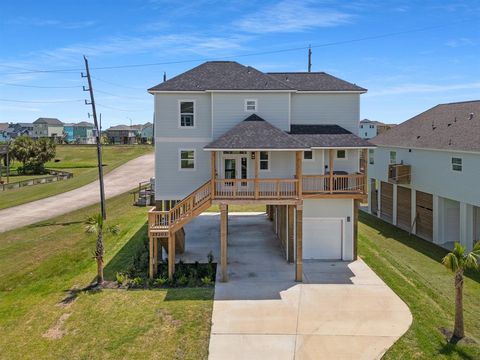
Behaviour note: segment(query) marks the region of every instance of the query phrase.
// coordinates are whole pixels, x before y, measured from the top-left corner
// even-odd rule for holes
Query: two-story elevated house
[[[275,218],[275,230],[282,241],[286,260],[296,262],[296,280],[302,281],[302,259],[353,260],[356,256],[356,231],[358,202],[366,197],[366,174],[360,160],[373,145],[358,137],[360,98],[365,89],[322,72],[264,73],[254,68],[230,61],[212,61],[203,64],[149,89],[155,100],[155,134],[156,156],[155,186],[156,208],[149,212],[150,272],[152,276],[157,272],[159,244],[168,252],[169,275],[173,275],[175,256],[175,234],[190,220],[213,204],[220,205],[220,245],[222,280],[227,281],[227,232],[228,204],[266,204],[269,214]]]
[[[449,249],[453,247],[454,242],[460,242],[470,250],[480,236],[480,101],[468,101],[438,105],[418,115],[371,140],[378,147],[370,153],[368,170],[370,179],[370,195],[369,208],[370,212],[391,223],[424,239]]]

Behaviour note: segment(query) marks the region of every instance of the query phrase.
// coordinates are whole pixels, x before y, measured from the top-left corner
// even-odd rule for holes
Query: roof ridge
[[[441,103],[436,105],[435,108],[436,106],[447,105],[452,105],[456,104],[469,103],[480,102],[480,98],[479,100],[473,100],[459,101],[455,102]]]

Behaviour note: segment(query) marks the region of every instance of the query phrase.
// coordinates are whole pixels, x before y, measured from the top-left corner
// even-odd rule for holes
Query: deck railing
[[[326,194],[331,193],[350,193],[361,194],[365,192],[365,185],[364,174],[333,175],[331,178],[329,174],[325,175],[303,175],[302,192],[307,194],[324,193]]]
[[[283,199],[298,198],[298,179],[215,179],[215,192],[214,199]]]

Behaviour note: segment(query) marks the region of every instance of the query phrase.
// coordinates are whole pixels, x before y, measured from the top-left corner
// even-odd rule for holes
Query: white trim
[[[348,154],[347,149],[341,148],[340,148],[335,151],[335,160],[348,160]],[[339,158],[338,155],[338,151],[345,151],[345,157],[343,158]]]
[[[259,165],[259,172],[270,172],[271,170],[271,152],[269,151],[264,150],[259,152],[258,167]],[[260,166],[262,159],[260,153],[262,152],[266,152],[268,157],[267,161],[268,165],[268,169],[261,169],[261,166]],[[265,161],[264,159],[263,161]]]
[[[366,149],[374,149],[378,147],[373,145],[372,146],[356,147],[347,147],[343,146],[335,147],[311,147],[311,149],[334,149],[332,150],[339,149],[353,150]]]
[[[367,92],[368,90],[359,91],[361,90],[352,91],[311,91],[301,90],[303,91],[297,90],[296,92],[300,94],[318,94],[316,93],[325,94],[346,94],[344,93],[351,94],[363,94]]]
[[[291,95],[293,94],[289,93],[288,96],[288,130],[291,131]]]
[[[298,93],[302,94],[307,93],[314,94],[318,93],[323,94],[363,94],[368,91],[302,91],[293,89],[277,90],[264,90],[260,89],[254,90],[210,90],[187,90],[181,91],[177,90],[177,91],[172,90],[168,91],[156,90],[149,90],[148,92],[151,94],[172,94],[181,93],[185,94],[190,93],[204,93],[208,92],[212,93],[217,92],[221,93],[222,92],[231,92],[236,93],[253,92],[272,93],[281,92]]]
[[[153,90],[148,92],[153,95],[158,94],[184,94],[193,93],[195,94],[204,93],[206,92],[202,90],[182,91],[167,91]]]
[[[302,161],[305,162],[315,162],[315,151],[313,150],[307,150],[303,151],[302,157]],[[304,155],[306,151],[310,151],[312,154],[312,158],[310,159],[306,159],[305,160]]]
[[[210,94],[211,102],[211,106],[210,110],[211,114],[211,136],[213,140],[214,126],[214,105],[213,107],[214,102],[213,98],[214,94],[212,93]]]
[[[399,149],[406,149],[411,150],[409,149],[415,150],[434,151],[450,153],[459,153],[476,154],[476,155],[480,154],[480,151],[468,151],[464,150],[446,149],[425,148],[417,147],[409,147],[390,145],[376,145],[375,147],[379,148],[380,149],[388,149],[392,148]]]
[[[278,151],[298,151],[311,150],[307,148],[289,149],[265,149],[245,148],[204,148],[204,151],[265,151],[269,152]]]
[[[224,93],[222,92],[229,93],[258,93],[256,92],[265,93],[273,93],[284,92],[282,93],[289,92],[296,92],[296,90],[291,89],[293,90],[288,89],[284,90],[257,90],[254,89],[250,90],[205,90],[205,92],[216,93]]]
[[[195,171],[196,169],[196,149],[179,148],[178,151],[178,171]],[[183,151],[193,151],[194,156],[193,159],[193,163],[194,167],[192,169],[188,168],[182,168],[181,165],[181,160],[182,162],[181,156],[181,152]]]
[[[245,98],[244,101],[244,111],[246,112],[253,113],[258,112],[258,99],[250,98]],[[253,101],[255,104],[255,109],[253,110],[248,110],[247,106],[247,102],[251,101],[249,102]]]
[[[191,143],[200,142],[204,142],[208,143],[214,140],[212,139],[214,138],[205,138],[197,137],[199,138],[191,137],[157,137],[156,136],[155,141],[167,143],[188,142],[193,142]]]
[[[197,120],[196,111],[196,100],[194,99],[179,99],[177,100],[178,104],[178,128],[181,129],[195,129],[196,127]],[[193,126],[182,126],[181,123],[181,103],[183,102],[193,102]]]

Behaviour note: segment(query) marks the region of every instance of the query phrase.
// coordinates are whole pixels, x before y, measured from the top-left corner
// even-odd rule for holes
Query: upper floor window
[[[260,170],[268,171],[270,168],[270,153],[266,151],[261,151],[260,153],[260,157],[259,162]]]
[[[374,149],[369,149],[369,164],[373,165],[374,163]]]
[[[304,151],[303,154],[303,160],[306,161],[314,161],[314,156],[313,151]]]
[[[194,170],[195,168],[195,150],[186,149],[186,150],[181,149],[179,152],[180,154],[179,158],[180,162],[179,166],[180,170]]]
[[[245,111],[248,112],[256,112],[257,110],[257,100],[255,99],[245,99],[245,105],[244,103]]]
[[[347,157],[346,150],[337,150],[336,153],[336,158],[339,159],[346,159]]]
[[[180,127],[194,127],[195,125],[195,102],[192,100],[183,100],[179,101],[180,123]]]
[[[372,129],[374,128],[374,125],[372,125],[368,126]]]
[[[462,158],[459,158],[453,157],[451,161],[452,165],[452,169],[453,171],[457,171],[461,172],[462,170]]]
[[[363,125],[360,125],[360,128],[363,129]]]
[[[390,164],[395,164],[397,163],[396,158],[396,152],[394,151],[390,151]]]

